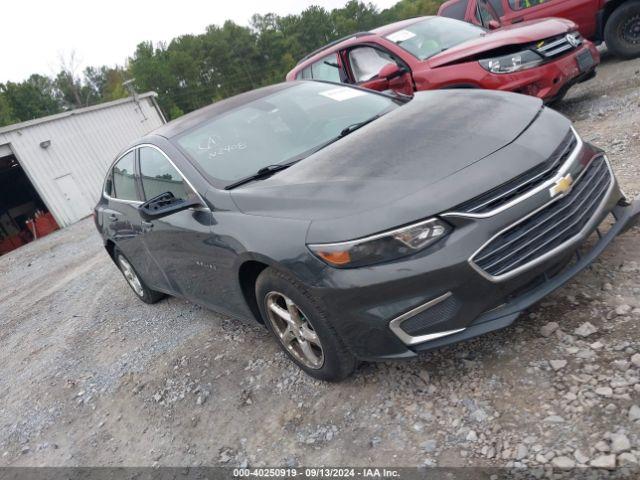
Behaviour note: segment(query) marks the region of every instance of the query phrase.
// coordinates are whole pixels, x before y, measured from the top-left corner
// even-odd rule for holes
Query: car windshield
[[[317,82],[302,82],[294,86],[245,104],[224,114],[210,119],[177,137],[176,142],[202,172],[207,175],[215,186],[225,186],[252,175],[262,168],[292,161],[298,159],[337,138],[346,128],[385,113],[401,104],[390,97],[349,87]]]
[[[480,37],[486,33],[484,29],[468,23],[445,17],[433,17],[418,22],[389,34],[385,38],[395,43],[419,59],[424,60],[450,48],[466,41]]]

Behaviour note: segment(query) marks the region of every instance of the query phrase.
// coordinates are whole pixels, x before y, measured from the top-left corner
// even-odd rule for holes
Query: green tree
[[[33,74],[26,81],[17,83],[13,82],[7,82],[2,89],[5,102],[8,106],[8,111],[12,113],[12,118],[16,121],[24,121],[34,119],[39,117],[61,112],[62,108],[56,98],[56,93],[53,82],[50,78],[37,74]]]

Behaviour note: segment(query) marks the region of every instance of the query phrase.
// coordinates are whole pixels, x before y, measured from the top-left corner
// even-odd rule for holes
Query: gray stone
[[[558,360],[550,360],[549,363],[555,372],[563,368],[567,365],[567,361],[562,359]]]
[[[616,314],[620,316],[628,315],[632,310],[632,307],[628,305],[624,304],[619,306],[618,306],[615,311]]]
[[[621,454],[617,456],[618,465],[622,466],[625,465],[636,465],[638,464],[638,460],[636,456],[631,453],[627,452]]]
[[[640,367],[640,353],[634,353],[636,354],[632,355],[631,360],[630,358],[632,364],[637,367]]]
[[[584,453],[580,450],[578,449],[573,452],[574,457],[579,464],[585,464],[589,461],[589,457]]]
[[[476,422],[483,422],[487,420],[488,416],[485,411],[479,408],[472,413],[471,416]]]
[[[636,405],[632,405],[629,410],[628,415],[629,420],[631,421],[635,421],[639,419],[640,419],[640,406]]]
[[[522,444],[521,444],[517,446],[515,455],[515,459],[517,460],[521,460],[527,457],[528,453],[528,450],[526,446]]]
[[[478,438],[476,433],[474,430],[470,430],[467,435],[466,438],[467,441],[475,442]]]
[[[582,337],[587,337],[598,331],[598,329],[593,325],[589,322],[584,322],[581,326],[574,330],[574,334],[579,336]]]
[[[603,469],[614,470],[616,466],[616,456],[612,454],[607,455],[601,455],[592,460],[589,464],[591,467]]]
[[[543,420],[543,421],[547,423],[562,423],[566,420],[560,416],[556,415],[551,415],[547,417]]]
[[[559,327],[559,324],[556,322],[550,322],[540,328],[540,334],[544,337],[548,337],[554,333]]]
[[[610,436],[611,446],[611,451],[617,454],[625,452],[631,450],[631,444],[627,436],[623,434],[615,434]]]
[[[605,452],[610,452],[610,448],[609,444],[606,441],[602,440],[598,442],[597,442],[594,447],[597,451],[607,453]]]
[[[559,456],[552,459],[551,463],[553,467],[562,470],[572,470],[575,466],[575,461],[570,458],[566,456]]]
[[[420,444],[421,449],[425,452],[430,453],[436,451],[437,447],[437,443],[435,440],[431,439]]]
[[[606,386],[604,387],[599,387],[595,389],[595,393],[606,398],[610,398],[613,394],[613,391],[611,387]]]

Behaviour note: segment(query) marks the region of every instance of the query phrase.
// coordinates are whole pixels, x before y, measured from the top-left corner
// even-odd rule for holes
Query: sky
[[[344,5],[347,0],[271,0],[267,1],[227,0],[111,0],[107,2],[90,2],[75,0],[7,0],[2,5],[2,26],[0,30],[0,82],[25,80],[32,72],[52,76],[59,71],[63,63],[76,69],[79,74],[86,66],[123,65],[127,57],[132,55],[137,45],[143,41],[167,41],[179,35],[203,33],[208,24],[221,24],[228,19],[245,26],[254,13],[276,13],[282,15],[300,12],[310,5],[319,5],[329,10]],[[397,0],[371,0],[381,10],[395,4]]]

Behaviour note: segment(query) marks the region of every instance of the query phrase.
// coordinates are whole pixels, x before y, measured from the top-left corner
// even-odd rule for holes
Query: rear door
[[[142,242],[141,218],[138,211],[138,206],[142,203],[138,185],[135,165],[136,159],[136,150],[132,149],[120,157],[113,166],[106,183],[104,195],[107,200],[107,204],[102,214],[104,227],[109,238],[113,240],[117,246],[124,254],[142,278],[152,287],[160,288],[164,285],[149,281],[154,270],[150,264],[152,260]]]
[[[597,0],[506,0],[505,13],[502,20],[506,24],[511,24],[529,20],[540,19],[550,17],[556,17],[565,18],[574,21],[580,28],[580,32],[587,37],[592,37],[595,33],[596,25]]]

